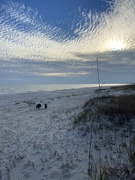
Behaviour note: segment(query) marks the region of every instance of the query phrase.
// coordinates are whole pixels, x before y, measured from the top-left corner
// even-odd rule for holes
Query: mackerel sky
[[[0,84],[13,84],[54,83],[97,83],[96,59],[98,59],[99,63],[100,80],[102,84],[107,83],[135,83],[135,0],[0,0]]]

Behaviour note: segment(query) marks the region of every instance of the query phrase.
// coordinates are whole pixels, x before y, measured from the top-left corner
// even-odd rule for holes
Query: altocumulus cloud
[[[24,4],[12,1],[2,4],[0,10],[0,56],[1,66],[0,71],[6,73],[9,69],[9,72],[17,71],[25,74],[28,73],[41,76],[80,76],[78,75],[85,76],[90,74],[92,75],[96,67],[94,62],[97,56],[101,62],[101,70],[103,77],[110,73],[113,78],[113,69],[116,73],[116,66],[119,77],[121,72],[121,77],[131,71],[131,77],[128,75],[126,81],[134,75],[133,69],[135,65],[135,0],[116,0],[112,5],[110,2],[110,8],[108,11],[100,13],[89,10],[89,12],[83,11],[80,10],[80,19],[75,23],[74,19],[70,30],[72,27],[73,35],[69,37],[65,35],[60,28],[52,26],[44,22],[37,10],[25,6]],[[133,82],[133,78],[129,80]],[[122,67],[123,71],[120,71]]]

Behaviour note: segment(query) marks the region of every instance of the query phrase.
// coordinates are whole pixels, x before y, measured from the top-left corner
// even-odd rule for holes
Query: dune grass
[[[88,120],[88,117],[95,113],[96,114],[103,115],[107,115],[110,120],[111,117],[112,121],[114,119],[119,119],[119,120],[123,119],[123,123],[122,121],[119,121],[120,124],[126,123],[128,121],[133,117],[135,116],[135,94],[126,95],[125,93],[125,95],[113,96],[102,96],[97,99],[92,99],[87,101],[84,106],[82,110],[78,116],[76,117],[74,122],[75,124],[80,122]]]
[[[86,134],[92,132],[92,138],[91,140],[94,145],[91,151],[91,157],[93,157],[93,152],[99,152],[99,154],[102,154],[106,147],[110,147],[110,151],[112,151],[112,157],[108,157],[107,164],[105,163],[106,161],[104,157],[98,157],[100,161],[95,164],[95,159],[90,159],[92,169],[90,175],[90,179],[101,180],[119,180],[121,179],[126,180],[130,180],[135,179],[135,136],[133,136],[134,128],[132,123],[135,118],[135,95],[133,92],[135,89],[135,85],[129,86],[114,87],[110,89],[126,92],[119,96],[116,92],[116,95],[101,95],[96,98],[90,99],[86,102],[82,108],[82,111],[75,117],[74,122],[75,125],[81,123],[86,124],[88,123],[89,129]],[[116,137],[116,142],[112,142],[109,138],[111,137],[109,133]],[[97,144],[95,144],[94,137],[99,136]],[[116,154],[120,157],[119,161],[113,158]],[[109,158],[114,160],[114,165],[111,164]],[[104,147],[100,146],[103,142],[105,140]],[[91,124],[93,124],[93,128],[90,128]],[[93,123],[89,123],[92,119]],[[98,163],[101,161],[103,163]],[[104,140],[103,135],[105,138]]]
[[[110,88],[113,90],[119,90],[130,91],[135,90],[135,84],[131,84],[127,85],[124,85],[120,86],[122,85],[118,86],[114,86]]]
[[[112,120],[116,119],[120,120],[118,122],[119,124],[123,124],[127,122],[133,117],[135,116],[135,94],[130,94],[132,95],[121,95],[117,97],[101,97],[97,106],[97,113],[107,115],[108,117],[112,117]]]

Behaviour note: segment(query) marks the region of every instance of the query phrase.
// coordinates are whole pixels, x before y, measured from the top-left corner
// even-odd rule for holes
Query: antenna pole
[[[99,58],[96,58],[97,64],[97,70],[98,80],[99,90],[100,88],[100,81],[99,72],[98,59]]]

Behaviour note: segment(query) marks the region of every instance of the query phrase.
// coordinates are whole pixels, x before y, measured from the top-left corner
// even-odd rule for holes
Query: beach
[[[75,119],[83,109],[85,103],[90,99],[96,98],[98,95],[94,88],[82,88],[78,89],[62,90],[24,93],[0,95],[0,100],[1,104],[0,109],[0,180],[22,180],[26,179],[33,180],[61,180],[65,179],[76,180],[84,180],[94,177],[94,171],[96,179],[98,177],[100,167],[110,167],[112,168],[117,166],[121,167],[129,165],[127,148],[134,132],[135,123],[133,118],[132,121],[132,130],[130,129],[130,125],[115,129],[114,127],[108,129],[109,123],[102,116],[101,119],[95,120],[94,119],[92,133],[91,132],[91,122],[81,122],[77,124],[74,123]],[[117,96],[123,93],[122,89],[118,91],[107,88],[100,93],[102,96],[108,94]],[[36,104],[41,103],[41,108],[36,109]],[[89,162],[90,154],[89,154],[91,150],[91,166]],[[44,108],[44,104],[47,104],[47,108]],[[101,124],[103,124],[103,128],[100,128]],[[92,174],[88,173],[90,169]]]

